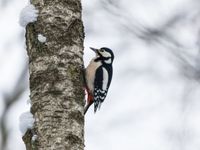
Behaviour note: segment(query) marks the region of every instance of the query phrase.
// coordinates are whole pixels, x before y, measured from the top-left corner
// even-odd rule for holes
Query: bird
[[[113,74],[113,70],[112,63],[113,65],[114,56],[113,52],[110,48],[104,47],[103,47],[99,49],[90,47],[90,49],[94,51],[95,52],[95,56],[90,62],[88,66],[86,67],[85,72],[85,84],[86,92],[87,96],[86,105],[84,109],[84,113],[85,115],[90,106],[94,103],[94,112],[96,112],[99,107],[100,110],[101,105],[104,101],[108,92],[108,90],[110,86]]]

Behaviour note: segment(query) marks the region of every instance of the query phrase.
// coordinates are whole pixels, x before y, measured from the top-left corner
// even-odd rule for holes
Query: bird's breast
[[[91,93],[93,93],[94,89],[94,85],[95,75],[97,68],[101,66],[102,65],[101,62],[95,62],[93,58],[87,67],[86,70],[86,79],[87,85]]]

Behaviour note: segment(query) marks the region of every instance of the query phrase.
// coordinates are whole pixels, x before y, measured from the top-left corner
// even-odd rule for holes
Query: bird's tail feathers
[[[94,104],[94,113],[96,113],[97,109],[100,110],[102,102],[98,101],[95,101]]]

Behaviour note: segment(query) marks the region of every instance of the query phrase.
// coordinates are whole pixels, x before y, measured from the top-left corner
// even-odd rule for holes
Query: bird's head
[[[112,64],[112,63],[114,59],[114,55],[111,49],[104,47],[103,47],[99,49],[94,48],[90,47],[91,51],[92,49],[96,54],[97,59],[102,61],[103,62],[107,64]]]

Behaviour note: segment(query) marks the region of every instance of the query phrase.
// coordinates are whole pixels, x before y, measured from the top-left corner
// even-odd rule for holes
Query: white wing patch
[[[112,63],[112,61],[110,57],[108,60],[104,60],[105,63],[110,64]]]
[[[103,83],[102,88],[104,91],[107,90],[108,80],[108,74],[107,70],[103,67],[102,66],[103,72]]]

